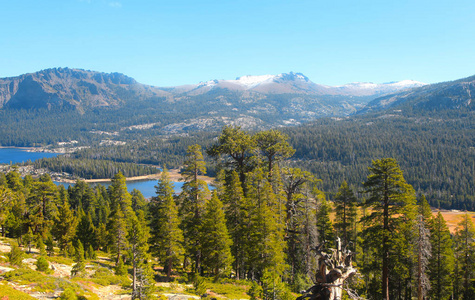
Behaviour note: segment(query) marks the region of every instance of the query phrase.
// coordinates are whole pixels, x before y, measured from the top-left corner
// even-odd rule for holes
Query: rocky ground
[[[122,287],[120,284],[102,285],[87,278],[96,278],[96,272],[98,269],[110,271],[111,276],[114,276],[112,270],[113,264],[106,254],[99,255],[95,260],[88,261],[86,264],[86,273],[79,278],[75,278],[71,277],[71,271],[74,264],[73,260],[58,256],[46,257],[50,264],[51,274],[47,274],[36,271],[36,262],[40,255],[39,249],[32,248],[30,254],[25,252],[25,257],[22,261],[22,267],[11,265],[8,261],[8,255],[11,249],[10,243],[17,243],[14,239],[0,238],[0,299],[19,299],[7,294],[2,294],[2,286],[7,285],[15,290],[37,299],[57,299],[62,294],[64,290],[61,286],[67,285],[76,286],[80,294],[84,295],[89,299],[126,300],[131,299],[131,290],[128,285]],[[190,294],[193,285],[174,282],[156,282],[157,292],[157,297],[175,300],[181,300],[200,299],[201,296]],[[8,273],[18,269],[21,270],[29,269],[35,271],[31,274],[28,272],[26,278],[11,279]],[[216,298],[227,299],[225,295],[220,295],[209,289],[207,291],[208,299]],[[45,278],[49,278],[44,282],[37,282],[34,280],[41,281]],[[27,252],[27,248],[22,249]],[[243,292],[245,300],[245,292]]]

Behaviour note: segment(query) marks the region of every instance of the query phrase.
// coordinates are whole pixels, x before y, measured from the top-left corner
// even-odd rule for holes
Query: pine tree
[[[131,197],[127,190],[125,177],[119,171],[112,179],[111,184],[109,187],[109,198],[111,202],[111,211],[107,228],[109,235],[109,243],[112,255],[115,257],[116,265],[123,259],[121,257],[124,253],[127,246],[127,239],[126,239],[129,221],[133,214],[131,206]]]
[[[97,247],[96,236],[96,232],[90,213],[86,215],[81,209],[78,214],[79,222],[77,226],[76,235],[77,239],[81,240],[84,248],[87,249],[91,246],[95,249]]]
[[[202,246],[203,268],[216,277],[229,274],[232,261],[233,261],[230,248],[232,242],[227,229],[225,216],[222,203],[219,199],[216,192],[214,192],[210,201],[207,203],[200,232],[202,240],[201,242]]]
[[[436,217],[430,220],[429,226],[430,232],[430,240],[432,252],[432,256],[429,262],[429,276],[431,285],[431,289],[429,292],[430,299],[449,299],[452,294],[453,288],[454,253],[452,246],[452,240],[448,226],[440,211],[439,211]]]
[[[183,245],[184,239],[182,230],[180,228],[180,222],[177,207],[173,195],[173,185],[170,180],[167,169],[164,169],[156,187],[156,196],[152,198],[149,209],[151,217],[151,236],[150,241],[152,250],[159,260],[165,267],[168,279],[170,279],[173,266],[181,261],[183,256],[184,250]]]
[[[417,218],[416,229],[417,241],[416,239],[417,262],[417,282],[418,292],[417,290],[418,299],[421,300],[425,299],[428,293],[431,288],[429,278],[427,275],[427,272],[429,261],[432,255],[431,249],[430,238],[430,232],[425,223],[423,215],[419,214]]]
[[[267,171],[269,175],[269,179],[271,179],[273,175],[273,167],[275,163],[283,159],[290,157],[295,153],[295,149],[290,146],[288,142],[289,137],[280,131],[276,130],[269,130],[267,131],[261,131],[255,134],[253,138],[257,147],[261,153],[267,161]]]
[[[232,171],[226,181],[225,190],[222,197],[225,205],[225,213],[227,224],[232,241],[231,247],[231,251],[234,258],[234,270],[237,279],[239,279],[243,270],[243,264],[245,260],[244,246],[245,240],[245,229],[246,219],[245,206],[246,204],[241,184],[238,173],[236,171]]]
[[[329,247],[333,246],[335,238],[333,224],[330,218],[331,208],[330,204],[323,198],[320,203],[319,207],[317,211],[317,225],[318,235],[321,242],[325,242],[328,248]]]
[[[36,234],[41,234],[42,237],[45,238],[54,222],[56,214],[56,204],[55,206],[57,188],[48,175],[33,183],[32,190],[27,201],[30,213],[29,218],[30,225],[33,227],[33,232]]]
[[[352,233],[352,229],[354,228],[356,221],[356,208],[357,201],[356,197],[354,193],[349,187],[345,180],[341,185],[336,195],[334,200],[336,217],[335,228],[338,235],[342,240],[343,245],[348,245],[349,242],[357,242],[351,239]]]
[[[73,267],[71,271],[71,275],[74,276],[81,274],[85,271],[85,265],[84,248],[80,240],[77,241],[77,245],[75,248],[76,252],[75,259],[75,263],[76,263]]]
[[[125,217],[129,217],[132,211],[132,203],[131,196],[128,192],[126,184],[126,178],[119,171],[111,180],[111,184],[109,187],[109,196],[111,203],[111,209],[113,213],[120,209]]]
[[[0,185],[0,225],[2,233],[2,236],[5,237],[6,229],[5,225],[8,215],[10,214],[11,208],[13,204],[13,192],[8,187]]]
[[[469,215],[466,213],[458,226],[455,237],[456,243],[456,252],[457,262],[459,265],[458,270],[458,274],[455,274],[459,285],[461,286],[460,291],[461,300],[462,299],[466,300],[475,298],[475,288],[472,283],[475,278],[475,256],[473,255],[475,252],[475,227]]]
[[[73,239],[76,233],[76,219],[73,214],[70,208],[68,199],[66,195],[62,195],[62,203],[59,209],[59,213],[56,218],[53,229],[53,234],[58,242],[58,246],[63,253],[67,246]]]
[[[410,205],[415,205],[415,198],[413,189],[405,180],[397,162],[391,158],[384,158],[373,162],[372,166],[368,168],[370,173],[363,185],[365,190],[369,197],[366,202],[366,206],[371,207],[372,211],[370,215],[366,216],[366,220],[371,222],[371,226],[366,229],[381,237],[377,239],[380,241],[380,254],[382,262],[382,275],[381,279],[382,293],[382,299],[389,300],[389,275],[391,259],[391,254],[392,242],[397,240],[392,239],[391,235],[399,225],[398,222],[404,218],[403,211],[405,206]]]
[[[279,213],[279,205],[278,200],[273,191],[272,186],[268,181],[266,175],[261,168],[258,168],[249,175],[248,186],[248,194],[247,209],[250,215],[250,220],[248,226],[248,240],[246,243],[246,248],[248,259],[248,268],[249,272],[258,278],[262,276],[266,270],[280,277],[287,268],[285,261],[285,247],[284,236],[285,224],[280,222]]]
[[[147,206],[147,202],[146,200],[140,191],[136,189],[134,189],[131,193],[131,202],[132,202],[131,206],[133,211],[136,212],[140,210],[144,211],[146,213]]]
[[[31,227],[29,227],[28,230],[27,235],[26,233],[23,237],[23,241],[24,240],[28,247],[28,253],[32,253],[31,252],[32,245],[35,240],[35,237],[32,230],[31,231]]]
[[[320,195],[320,191],[316,189],[315,184],[317,181],[312,174],[297,168],[284,168],[281,170],[282,186],[285,200],[285,223],[287,246],[287,257],[290,268],[290,275],[292,284],[294,284],[297,276],[303,277],[308,275],[313,278],[312,274],[315,266],[311,249],[315,248],[317,244],[316,212],[316,200]]]
[[[123,261],[122,256],[126,253],[124,253],[127,246],[127,241],[126,237],[127,233],[127,223],[128,219],[126,219],[122,211],[118,210],[113,216],[110,222],[109,239],[110,243],[110,247],[111,253],[113,258],[116,263],[116,265]]]
[[[133,278],[132,289],[132,299],[153,299],[152,295],[153,287],[153,272],[151,268],[148,243],[149,235],[148,227],[146,226],[143,211],[139,211],[137,215],[133,214],[130,221],[131,222],[127,238],[128,238],[128,247],[132,264],[132,274]]]
[[[182,173],[185,180],[180,197],[181,202],[180,213],[182,220],[182,224],[187,254],[194,262],[193,269],[194,272],[201,272],[201,246],[200,231],[202,219],[209,191],[206,182],[199,179],[198,175],[206,173],[206,168],[200,145],[193,145],[188,148],[184,169]]]
[[[423,194],[418,200],[418,214],[423,216],[424,221],[427,222],[433,217],[432,215],[432,211],[428,202],[425,196]]]
[[[207,153],[218,161],[221,157],[224,161],[224,164],[227,169],[234,170],[239,174],[239,178],[245,195],[247,195],[246,184],[246,174],[254,169],[255,165],[253,154],[256,147],[254,139],[246,132],[242,130],[240,126],[224,126],[221,134],[218,138],[217,143],[211,147]]]

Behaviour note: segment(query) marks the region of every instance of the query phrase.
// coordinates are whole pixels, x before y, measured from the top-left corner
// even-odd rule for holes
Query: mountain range
[[[467,78],[461,79],[455,81],[445,82],[429,85],[379,97],[368,103],[359,113],[365,113],[373,111],[379,111],[391,109],[395,109],[407,112],[415,113],[425,111],[441,111],[457,109],[458,110],[473,110],[475,107],[475,75]]]
[[[217,131],[224,125],[238,125],[246,129],[262,129],[303,124],[324,117],[344,117],[356,113],[363,114],[391,110],[410,111],[414,114],[420,111],[473,109],[474,81],[475,76],[455,81],[429,85],[411,80],[378,84],[372,83],[351,83],[339,86],[329,86],[315,83],[303,74],[290,72],[276,75],[244,76],[231,80],[212,80],[193,84],[171,87],[156,87],[139,83],[132,78],[120,73],[104,73],[79,69],[55,68],[18,76],[0,79],[0,128],[0,145],[25,145],[50,143],[71,135],[78,140],[87,135],[89,141],[99,133],[121,139],[126,132],[134,132],[134,136],[140,135],[173,134],[200,131]],[[55,123],[63,119],[67,121],[59,126]],[[18,127],[31,130],[17,131]],[[42,128],[35,132],[33,128]]]
[[[263,95],[276,95],[281,94],[323,96],[375,97],[380,95],[425,85],[419,82],[410,80],[380,84],[368,83],[352,83],[340,86],[330,86],[313,83],[304,74],[291,72],[277,75],[247,76],[240,77],[235,80],[212,80],[196,84],[192,84],[173,87],[156,87],[138,83],[134,79],[119,73],[104,73],[79,69],[55,68],[14,77],[0,79],[0,107],[29,109],[34,108],[46,108],[59,107],[76,108],[82,110],[93,107],[110,106],[119,106],[129,101],[138,101],[147,99],[164,97],[173,102],[184,98],[207,94],[215,94],[218,90],[237,93],[241,98],[262,100]]]

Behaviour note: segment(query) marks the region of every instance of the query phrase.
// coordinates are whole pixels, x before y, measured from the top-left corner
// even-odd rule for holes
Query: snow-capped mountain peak
[[[249,75],[236,78],[236,80],[227,80],[227,82],[232,83],[238,84],[244,86],[248,88],[251,88],[264,83],[268,83],[272,82],[275,78],[279,76],[280,75],[260,75],[256,76]]]

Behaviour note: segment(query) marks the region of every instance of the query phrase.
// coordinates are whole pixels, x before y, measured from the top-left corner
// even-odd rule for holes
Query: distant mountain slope
[[[113,73],[109,74],[84,70],[64,68],[58,68],[54,69],[49,69],[30,74],[26,74],[16,77],[6,78],[0,79],[0,107],[31,109],[40,108],[71,108],[82,109],[94,107],[98,107],[117,106],[129,100],[137,100],[155,97],[166,96],[166,92],[141,84],[137,83],[134,79],[119,73]]]
[[[347,116],[359,110],[371,100],[385,93],[398,91],[423,85],[414,81],[381,84],[365,83],[355,83],[334,87],[314,83],[302,73],[285,73],[277,75],[243,76],[233,80],[214,80],[195,84],[173,87],[157,87],[141,84],[128,76],[118,73],[103,73],[78,69],[54,68],[14,77],[0,79],[0,145],[35,145],[67,140],[71,138],[84,141],[99,140],[99,132],[106,132],[117,139],[134,138],[141,136],[220,130],[223,125],[239,125],[246,129],[263,129],[301,124],[323,117],[336,117]]]
[[[475,101],[475,76],[462,79],[424,86],[395,94],[387,95],[377,98],[369,103],[366,107],[362,109],[359,113],[365,113],[373,111],[379,111],[391,108],[414,113],[425,111],[438,111],[453,110],[457,109],[461,110],[465,109],[472,110],[475,108],[474,99]]]
[[[208,99],[200,97],[201,101],[214,100],[217,96],[225,99],[238,98],[243,99],[247,102],[258,102],[262,105],[272,99],[273,95],[321,96],[321,98],[312,97],[303,101],[316,102],[327,107],[328,114],[343,114],[352,113],[349,108],[352,104],[361,105],[361,101],[368,101],[370,96],[374,97],[384,94],[424,85],[423,83],[408,80],[394,83],[381,84],[365,83],[353,83],[341,86],[332,87],[313,83],[304,74],[291,72],[287,74],[254,76],[246,76],[240,77],[235,80],[213,80],[196,84],[165,88],[154,87],[138,83],[132,78],[119,73],[103,73],[78,69],[60,68],[54,68],[14,77],[0,79],[0,107],[29,109],[42,108],[73,108],[83,110],[88,108],[118,106],[122,105],[129,101],[137,101],[154,98],[166,97],[169,102],[177,103],[181,101],[186,106],[189,97],[208,95]],[[343,103],[336,97],[347,97],[347,101]],[[328,99],[337,100],[332,103],[321,103]],[[349,111],[341,111],[342,103]],[[337,110],[332,109],[326,106],[338,106]]]
[[[239,77],[234,80],[213,80],[193,85],[187,85],[174,87],[166,90],[176,95],[183,94],[194,95],[203,94],[215,89],[226,89],[234,91],[240,91],[255,92],[263,94],[296,94],[336,96],[375,96],[421,86],[426,84],[410,80],[380,84],[370,83],[352,83],[340,86],[330,86],[313,83],[309,78],[302,74],[290,72],[277,75],[245,76]]]

